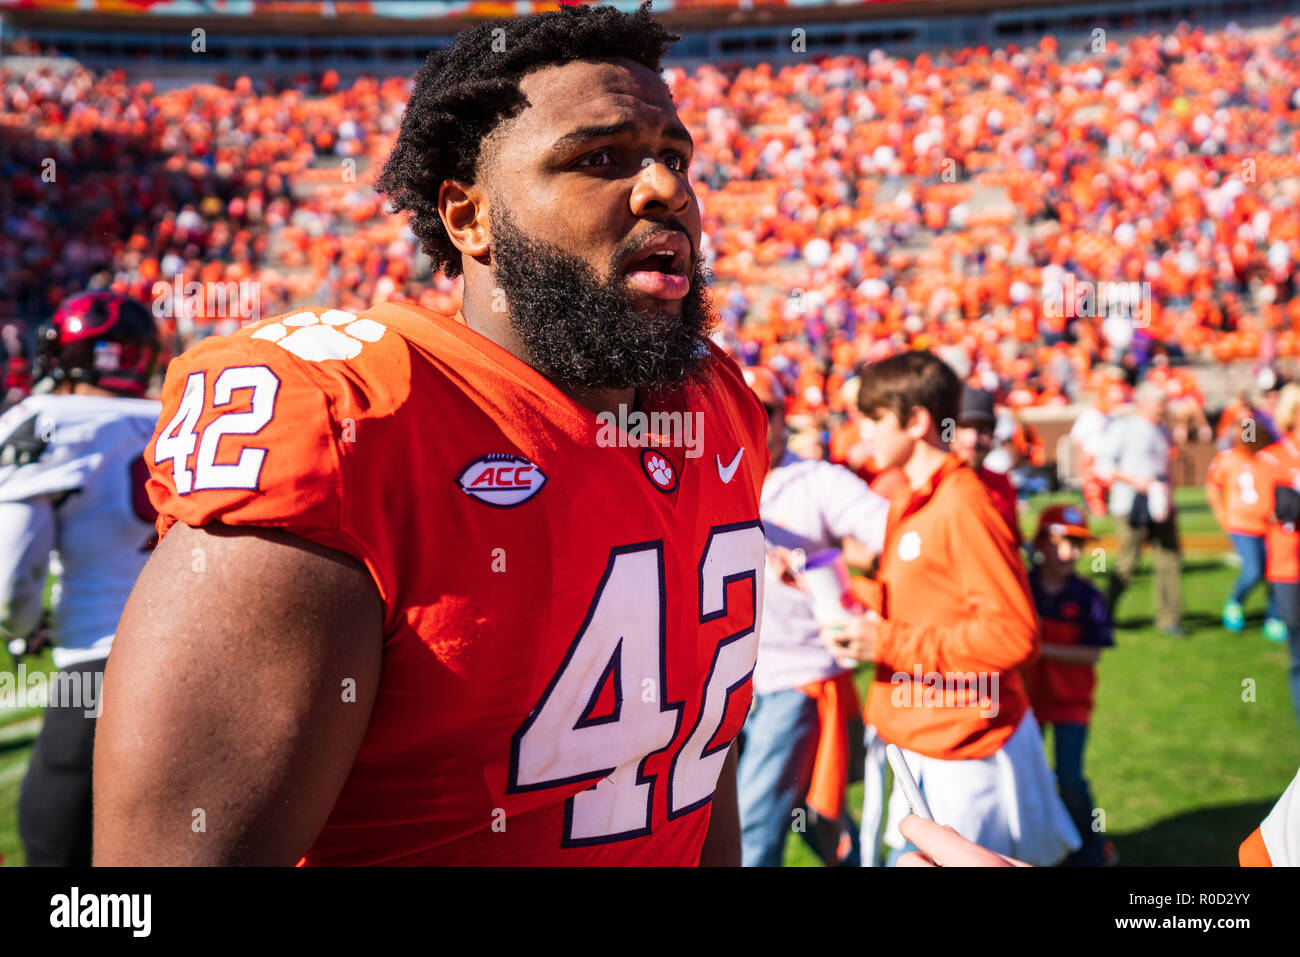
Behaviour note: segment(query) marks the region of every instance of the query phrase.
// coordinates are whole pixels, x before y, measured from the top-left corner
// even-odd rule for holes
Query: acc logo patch
[[[537,465],[520,456],[502,453],[494,453],[481,456],[467,465],[456,478],[457,485],[467,494],[493,507],[504,508],[516,506],[535,496],[547,482],[547,477]]]
[[[917,531],[908,531],[900,538],[897,549],[898,557],[903,561],[910,561],[919,557],[921,553],[921,537]]]

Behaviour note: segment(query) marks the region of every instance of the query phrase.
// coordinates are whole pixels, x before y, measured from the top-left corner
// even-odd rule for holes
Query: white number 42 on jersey
[[[508,790],[515,793],[565,785],[604,776],[595,786],[577,793],[566,802],[564,845],[600,844],[650,834],[656,776],[644,776],[644,758],[669,746],[676,736],[685,703],[662,701],[662,690],[648,698],[640,693],[647,677],[663,690],[667,682],[663,544],[654,542],[613,549],[586,618],[559,669],[513,740]],[[722,725],[729,696],[751,677],[757,651],[757,628],[763,597],[763,532],[757,522],[712,528],[698,568],[700,624],[727,616],[726,585],[750,577],[754,604],[748,625],[718,643],[704,681],[697,721],[671,761],[667,781],[668,819],[676,819],[710,802],[731,742],[708,748]],[[587,719],[602,688],[612,677],[616,701],[611,715]]]
[[[181,401],[175,415],[158,437],[154,451],[155,466],[172,461],[175,488],[180,495],[194,491],[220,489],[256,489],[267,449],[243,448],[234,464],[220,464],[215,461],[221,439],[228,435],[255,435],[271,421],[280,381],[268,367],[258,365],[226,368],[217,375],[213,387],[213,405],[215,409],[231,405],[236,390],[252,389],[252,397],[249,411],[222,413],[205,427],[200,440],[196,427],[204,409],[206,397],[206,373],[201,371],[188,375]],[[192,471],[186,464],[197,446],[199,451]]]

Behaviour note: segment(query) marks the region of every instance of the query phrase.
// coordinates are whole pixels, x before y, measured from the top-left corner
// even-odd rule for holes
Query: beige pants
[[[1150,543],[1154,568],[1154,600],[1156,611],[1156,627],[1167,628],[1178,625],[1182,616],[1181,561],[1175,514],[1171,513],[1166,522],[1136,529],[1129,524],[1127,516],[1115,516],[1116,529],[1119,541],[1119,554],[1111,571],[1108,589],[1108,598],[1113,612],[1116,602],[1126,589],[1138,562],[1141,548],[1144,543]]]

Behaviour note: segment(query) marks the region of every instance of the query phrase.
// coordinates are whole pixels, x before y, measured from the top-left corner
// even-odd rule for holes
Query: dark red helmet
[[[144,395],[161,350],[161,342],[154,319],[148,308],[136,299],[112,291],[74,295],[62,303],[49,324],[40,329],[34,375],[37,381],[47,377],[56,385],[62,381],[83,382],[127,396],[139,397]]]

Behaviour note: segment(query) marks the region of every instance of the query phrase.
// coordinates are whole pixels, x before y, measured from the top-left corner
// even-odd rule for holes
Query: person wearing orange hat
[[[775,373],[764,367],[745,368],[744,378],[768,412],[769,469],[764,480],[759,509],[768,553],[757,663],[753,675],[754,703],[745,722],[737,775],[743,866],[780,866],[788,834],[806,806],[805,827],[796,827],[828,864],[856,864],[855,829],[848,815],[844,797],[849,761],[848,719],[859,711],[852,670],[823,646],[820,620],[802,579],[805,568],[836,559],[835,551],[880,553],[890,505],[847,468],[819,460],[801,459],[786,447],[785,410],[787,395]],[[719,470],[733,467],[719,460]]]
[[[1118,860],[1114,845],[1092,829],[1092,795],[1083,771],[1083,759],[1096,682],[1095,667],[1103,648],[1114,646],[1112,623],[1106,600],[1098,588],[1074,571],[1086,544],[1096,537],[1089,531],[1085,508],[1072,504],[1056,504],[1043,509],[1033,543],[1036,563],[1028,578],[1042,632],[1041,657],[1024,671],[1025,684],[1033,710],[1042,728],[1053,725],[1057,778],[1060,795],[1083,840],[1083,846],[1065,861],[1078,866],[1110,866]]]

